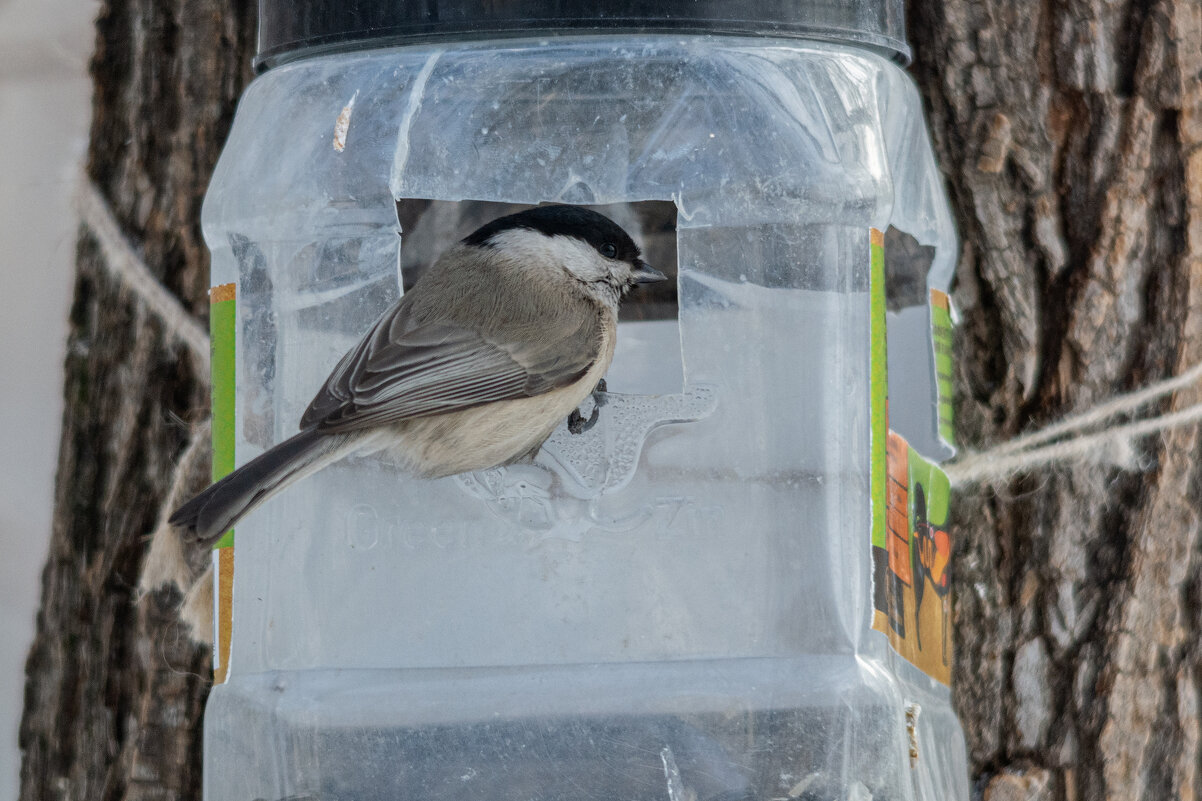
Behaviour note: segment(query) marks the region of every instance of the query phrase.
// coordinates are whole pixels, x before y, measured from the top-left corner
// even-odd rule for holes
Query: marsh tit
[[[404,469],[417,476],[435,478],[502,465],[533,456],[559,423],[575,411],[603,377],[614,356],[619,301],[634,285],[666,279],[642,260],[640,250],[624,230],[605,216],[580,207],[556,205],[538,207],[492,220],[447,250],[337,364],[301,419],[299,432],[226,476],[177,509],[169,520],[187,540],[210,544],[267,498],[348,454],[388,450]]]

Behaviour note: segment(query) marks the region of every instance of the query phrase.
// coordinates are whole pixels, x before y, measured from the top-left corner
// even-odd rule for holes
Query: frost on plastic
[[[623,321],[613,371],[616,395],[584,436],[557,431],[534,464],[434,481],[411,481],[379,457],[346,460],[267,503],[239,525],[230,680],[213,691],[206,715],[206,798],[488,799],[957,799],[968,797],[964,745],[945,689],[894,656],[872,623],[868,469],[868,228],[894,225],[936,251],[929,282],[943,288],[957,248],[912,85],[895,65],[851,48],[681,36],[506,42],[503,47],[403,48],[308,59],[269,71],[247,91],[207,200],[204,219],[216,283],[238,281],[238,462],[289,435],[330,368],[403,288],[396,200],[609,203],[670,199],[677,207],[678,316],[671,323]],[[929,328],[896,346],[889,352],[929,348]],[[923,709],[908,731],[906,707]]]

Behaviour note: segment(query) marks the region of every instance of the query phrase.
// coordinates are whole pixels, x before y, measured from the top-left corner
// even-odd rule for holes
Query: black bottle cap
[[[903,0],[259,0],[260,22],[257,67],[262,70],[297,58],[330,51],[444,40],[467,40],[563,34],[664,33],[797,37],[850,43],[874,49],[903,64],[909,63],[910,51],[904,36]]]

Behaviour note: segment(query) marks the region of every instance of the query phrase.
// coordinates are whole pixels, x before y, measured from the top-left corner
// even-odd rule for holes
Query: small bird
[[[535,455],[555,427],[577,409],[603,377],[613,359],[619,302],[634,285],[663,280],[665,276],[642,261],[640,249],[622,228],[601,214],[576,206],[550,204],[492,220],[444,252],[408,292],[393,304],[337,364],[301,418],[300,433],[278,444],[207,488],[171,514],[170,523],[189,541],[212,545],[245,514],[289,485],[354,452],[391,451],[402,467],[418,477],[435,478],[507,464]]]

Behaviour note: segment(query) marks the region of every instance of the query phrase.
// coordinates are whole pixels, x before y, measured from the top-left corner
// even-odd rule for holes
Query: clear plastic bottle
[[[534,463],[434,481],[407,478],[385,457],[349,458],[283,493],[238,524],[231,602],[219,592],[219,674],[205,716],[205,797],[210,801],[242,799],[667,799],[967,799],[966,753],[946,687],[898,655],[875,623],[872,453],[885,447],[873,430],[871,229],[903,231],[928,250],[917,292],[890,303],[888,335],[892,426],[929,460],[950,453],[938,434],[927,288],[947,288],[957,244],[913,85],[882,46],[787,36],[724,35],[721,30],[587,31],[489,40],[463,35],[381,47],[273,50],[274,64],[247,89],[204,206],[204,232],[213,254],[213,285],[231,288],[236,398],[232,432],[238,464],[289,435],[330,368],[402,289],[398,200],[619,204],[660,199],[676,204],[677,308],[657,321],[623,321],[606,404],[584,437],[557,430]]]

